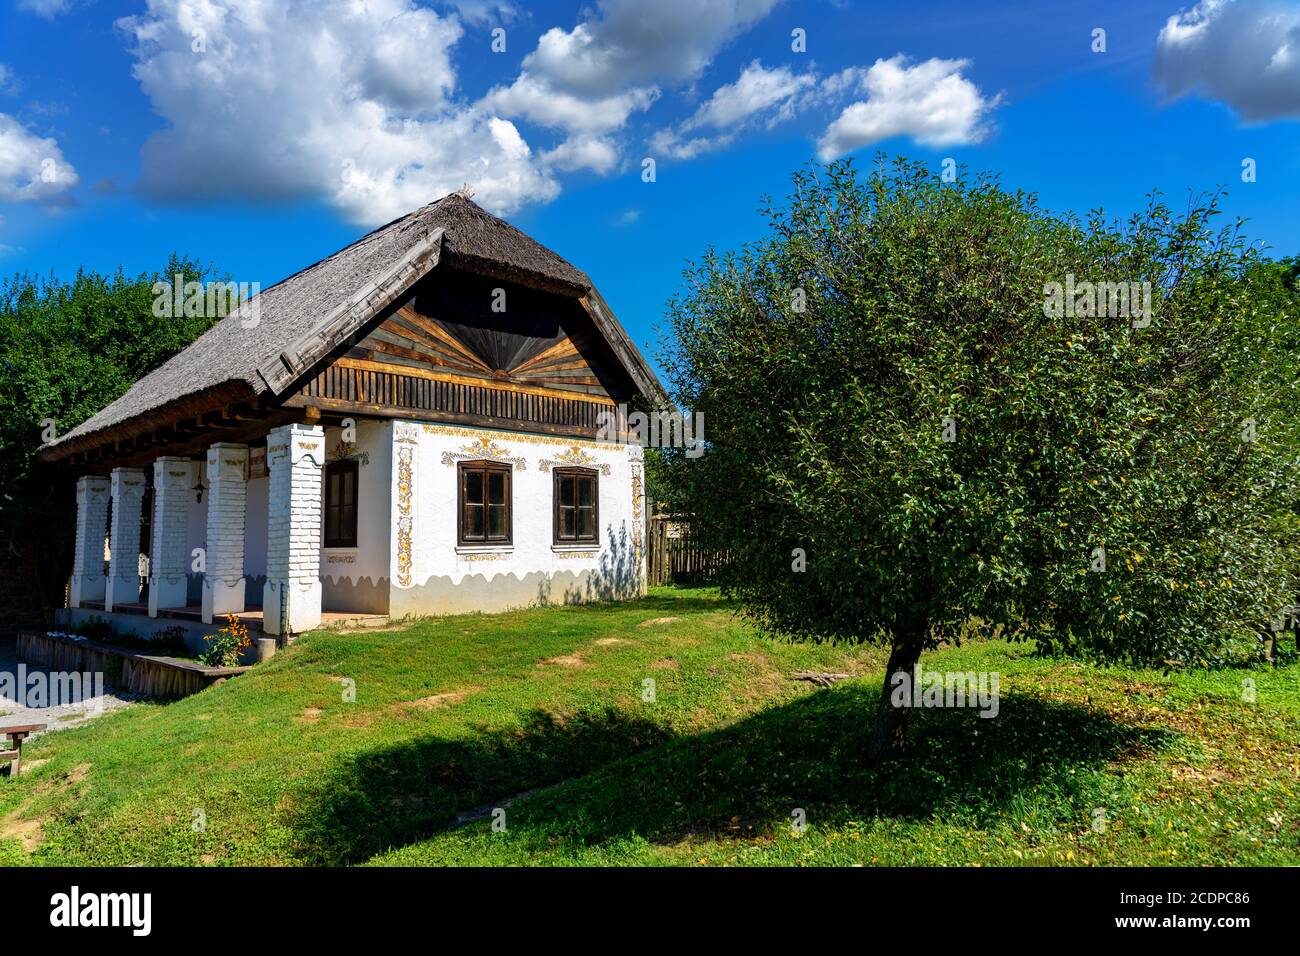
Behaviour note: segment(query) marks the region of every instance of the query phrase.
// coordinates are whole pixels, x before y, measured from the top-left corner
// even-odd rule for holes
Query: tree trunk
[[[901,672],[907,675],[905,686],[908,692],[908,701],[910,705],[913,671],[923,649],[923,640],[915,639],[892,647],[886,670],[883,688],[867,753],[868,759],[874,763],[901,755],[905,748],[907,719],[910,707],[896,707],[893,700],[895,686],[894,675]]]

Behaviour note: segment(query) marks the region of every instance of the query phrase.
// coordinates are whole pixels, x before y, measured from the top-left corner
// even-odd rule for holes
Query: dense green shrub
[[[0,546],[12,557],[22,554],[37,578],[28,597],[33,606],[58,607],[70,568],[75,508],[73,485],[76,474],[42,466],[35,460],[49,419],[56,433],[63,435],[125,392],[138,379],[189,344],[215,321],[201,316],[158,317],[153,313],[153,284],[180,276],[184,282],[214,279],[212,269],[173,254],[162,271],[131,277],[82,271],[70,282],[51,276],[18,275],[0,283],[0,363],[6,386],[0,394]]]

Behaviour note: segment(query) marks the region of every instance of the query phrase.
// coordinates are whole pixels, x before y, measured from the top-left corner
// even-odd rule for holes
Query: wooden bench
[[[9,750],[0,750],[0,763],[10,760],[10,777],[16,777],[20,774],[22,742],[29,734],[46,729],[47,724],[29,724],[23,725],[0,726],[0,738],[7,736],[13,749]]]

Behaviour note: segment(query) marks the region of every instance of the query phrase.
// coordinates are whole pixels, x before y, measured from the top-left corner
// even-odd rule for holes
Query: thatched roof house
[[[615,426],[619,405],[662,405],[664,390],[585,273],[462,195],[454,193],[400,218],[246,301],[107,407],[42,449],[43,459],[79,469],[77,552],[70,603],[74,609],[208,621],[227,611],[241,612],[275,634],[315,627],[323,611],[380,615],[513,606],[551,593],[573,599],[639,591],[641,578],[641,451]],[[113,556],[106,574],[100,561],[106,532]]]
[[[59,461],[78,453],[90,453],[83,460],[116,461],[106,447],[116,443],[129,453],[131,442],[178,421],[219,412],[235,403],[253,402],[267,408],[315,363],[327,359],[337,347],[387,310],[419,280],[436,268],[490,278],[578,301],[617,358],[622,370],[641,393],[663,399],[662,387],[583,271],[463,196],[455,192],[371,232],[348,247],[279,282],[220,321],[185,350],[142,378],[122,397],[41,450],[45,461]]]

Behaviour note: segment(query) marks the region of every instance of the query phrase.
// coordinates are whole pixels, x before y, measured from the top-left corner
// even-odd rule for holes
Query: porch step
[[[388,615],[348,611],[322,611],[320,628],[366,628],[386,626],[389,622]],[[201,606],[190,605],[185,607],[159,609],[158,619],[177,619],[197,622],[202,620]],[[250,606],[236,615],[247,626],[250,632],[259,632],[263,630],[263,612],[260,607]],[[116,604],[113,612],[138,616],[147,616],[148,608],[144,603]],[[218,627],[225,623],[225,615],[217,615],[211,627]],[[102,605],[95,609],[102,610]]]
[[[366,628],[386,626],[389,622],[389,616],[380,614],[369,614],[357,612],[322,612],[321,619],[321,628],[337,627],[348,628]]]

